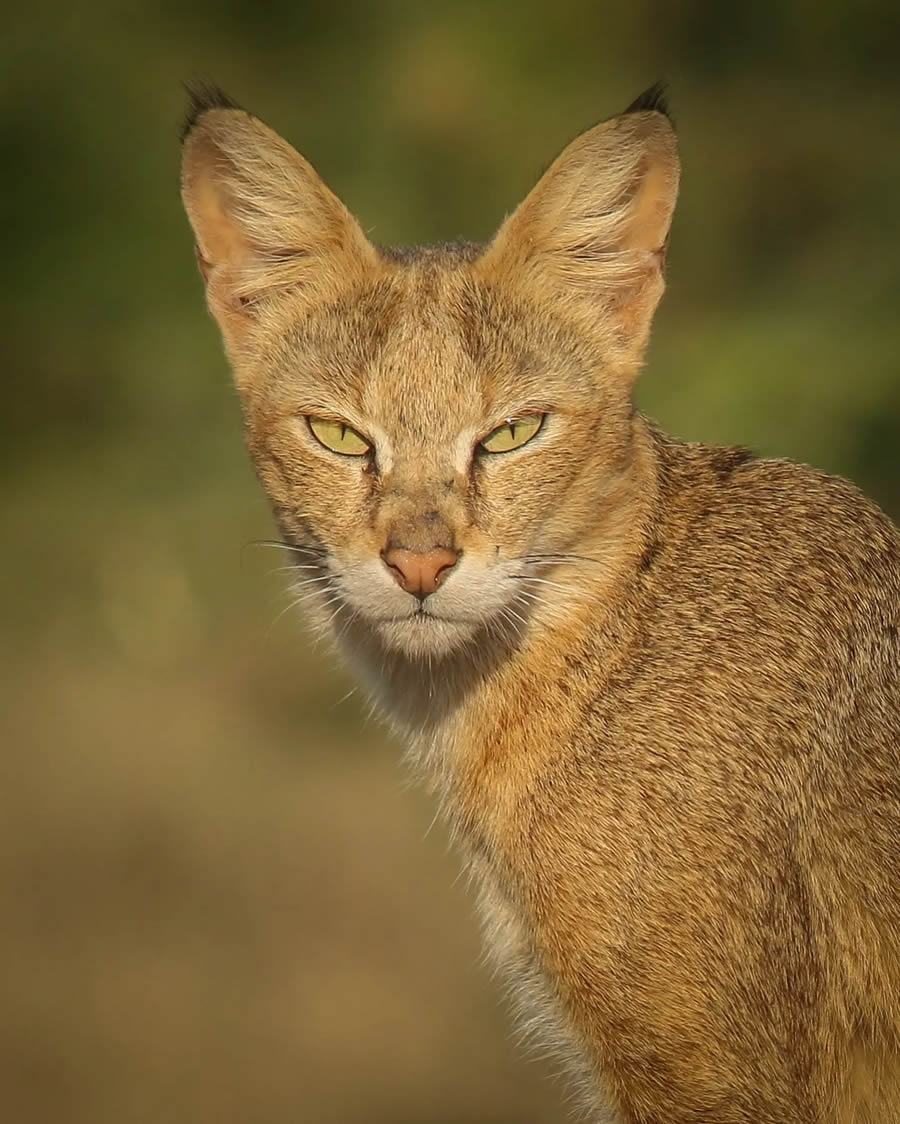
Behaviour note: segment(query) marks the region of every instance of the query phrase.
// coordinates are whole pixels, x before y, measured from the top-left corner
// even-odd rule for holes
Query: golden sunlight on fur
[[[307,162],[272,130],[213,90],[196,94],[184,139],[183,194],[212,313],[219,323],[241,397],[250,454],[296,565],[296,585],[311,615],[335,640],[435,788],[477,886],[489,946],[526,1022],[571,1064],[593,1120],[651,1124],[897,1124],[900,1105],[900,535],[885,515],[850,484],[789,462],[758,460],[745,450],[681,444],[633,410],[632,393],[659,297],[680,172],[676,139],[658,88],[569,144],[489,244],[379,249]]]

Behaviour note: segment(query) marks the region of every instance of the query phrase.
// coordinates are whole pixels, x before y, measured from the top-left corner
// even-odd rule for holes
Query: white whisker
[[[569,588],[561,583],[537,576],[524,574],[511,575],[511,579],[526,583],[537,583],[547,585],[557,589],[566,590]]]

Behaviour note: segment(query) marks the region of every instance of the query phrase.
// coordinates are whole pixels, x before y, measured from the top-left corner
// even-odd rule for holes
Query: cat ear
[[[636,371],[646,345],[652,316],[664,289],[663,273],[668,235],[677,195],[680,169],[675,135],[659,85],[646,92],[621,115],[591,129],[574,140],[553,163],[519,208],[507,219],[479,262],[481,270],[516,286],[528,286],[536,297],[587,316],[592,326],[605,335],[604,344],[609,360]]]
[[[283,294],[306,290],[312,295],[320,293],[331,279],[346,284],[348,275],[374,261],[377,254],[352,216],[306,160],[269,127],[236,106],[217,88],[195,88],[183,136],[182,197],[195,237],[198,262],[207,287],[208,304],[221,329],[229,353],[239,350],[251,337],[256,324]]]

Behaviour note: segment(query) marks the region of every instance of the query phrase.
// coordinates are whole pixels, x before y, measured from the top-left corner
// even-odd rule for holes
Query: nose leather
[[[436,548],[426,552],[416,552],[397,547],[390,547],[382,553],[383,561],[403,590],[422,599],[435,592],[458,561],[459,553],[446,548]]]

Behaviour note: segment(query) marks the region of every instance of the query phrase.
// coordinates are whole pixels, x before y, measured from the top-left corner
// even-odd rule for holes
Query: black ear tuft
[[[183,83],[189,98],[189,104],[181,127],[180,138],[183,142],[201,116],[210,110],[219,108],[240,109],[241,107],[235,102],[219,87],[213,83],[209,83],[202,81],[192,81]]]
[[[623,113],[627,114],[648,111],[653,111],[661,113],[671,121],[672,119],[666,96],[666,83],[658,81],[643,93],[633,102],[627,108]]]

